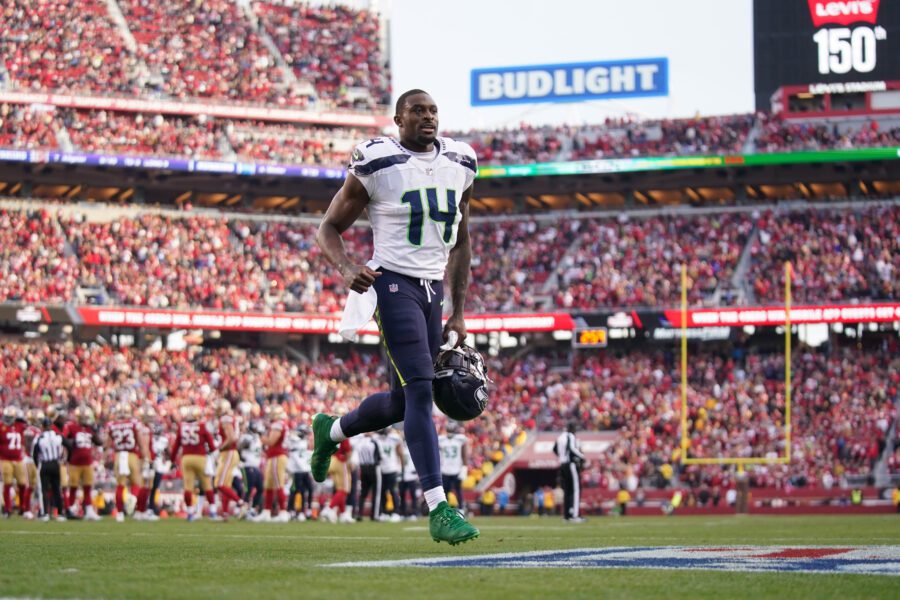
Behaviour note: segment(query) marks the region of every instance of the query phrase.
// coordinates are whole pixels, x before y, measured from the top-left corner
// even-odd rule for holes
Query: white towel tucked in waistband
[[[371,320],[377,306],[377,295],[372,285],[363,295],[354,291],[349,292],[338,328],[339,333],[344,339],[354,342],[358,340],[358,330],[362,328]],[[374,270],[379,267],[371,260],[365,265]]]

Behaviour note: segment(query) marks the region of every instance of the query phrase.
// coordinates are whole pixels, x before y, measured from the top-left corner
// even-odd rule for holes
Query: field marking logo
[[[709,570],[755,572],[841,573],[900,576],[900,546],[732,546],[728,547],[625,547],[595,548],[451,557],[337,563],[324,565],[328,567],[407,567],[440,568],[475,567],[484,568],[627,568],[681,570]]]

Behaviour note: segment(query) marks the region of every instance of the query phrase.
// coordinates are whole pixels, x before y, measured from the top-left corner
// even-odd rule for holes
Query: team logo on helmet
[[[490,381],[486,374],[484,360],[478,352],[470,347],[463,345],[439,354],[435,363],[435,378],[433,382],[434,403],[446,415],[455,421],[467,421],[476,418],[484,411],[488,401],[487,383]]]

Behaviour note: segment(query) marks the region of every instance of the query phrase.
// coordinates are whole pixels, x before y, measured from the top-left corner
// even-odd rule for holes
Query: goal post
[[[681,452],[680,463],[686,465],[737,465],[741,470],[745,465],[764,464],[789,464],[791,460],[792,431],[791,426],[791,393],[792,389],[791,376],[791,293],[792,267],[790,262],[784,262],[785,297],[785,321],[784,326],[785,342],[785,404],[784,427],[785,453],[780,457],[712,457],[692,458],[688,457],[689,444],[688,425],[688,379],[687,375],[688,361],[688,345],[687,341],[688,313],[687,288],[688,284],[686,263],[681,265],[681,410],[680,421],[681,439],[680,444]]]

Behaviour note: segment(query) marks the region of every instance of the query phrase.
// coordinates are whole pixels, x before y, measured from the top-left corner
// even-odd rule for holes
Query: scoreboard
[[[781,86],[805,85],[862,92],[878,89],[879,82],[900,80],[900,0],[754,0],[754,62],[756,106],[757,110],[769,110],[772,94]]]

